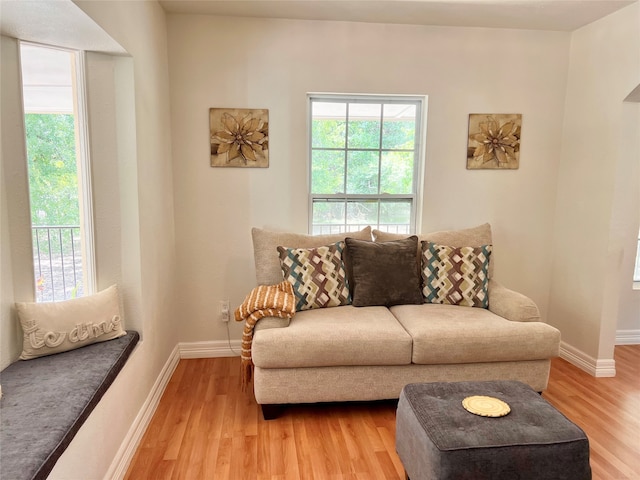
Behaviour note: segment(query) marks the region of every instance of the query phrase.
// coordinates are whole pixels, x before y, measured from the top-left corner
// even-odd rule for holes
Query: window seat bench
[[[16,361],[0,372],[0,384],[2,388],[2,397],[0,401],[0,478],[15,480],[33,480],[46,479],[57,461],[125,364],[139,339],[139,333],[129,330],[125,336],[66,352],[26,361]]]

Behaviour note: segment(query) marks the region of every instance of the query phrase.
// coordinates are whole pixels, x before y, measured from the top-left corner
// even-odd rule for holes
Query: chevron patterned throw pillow
[[[331,245],[312,248],[289,248],[278,246],[279,257],[284,279],[291,283],[296,297],[296,311],[345,305],[351,302],[343,260],[345,242],[341,241]]]
[[[422,267],[423,295],[426,303],[433,303],[488,308],[488,270],[492,245],[485,245],[477,247],[452,247],[435,244],[427,241],[422,241]]]

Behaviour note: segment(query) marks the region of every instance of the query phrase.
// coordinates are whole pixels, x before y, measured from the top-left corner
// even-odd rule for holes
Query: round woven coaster
[[[470,396],[463,399],[462,404],[467,411],[476,415],[488,417],[501,417],[506,415],[510,412],[510,408],[508,404],[501,400],[493,397],[485,396]]]

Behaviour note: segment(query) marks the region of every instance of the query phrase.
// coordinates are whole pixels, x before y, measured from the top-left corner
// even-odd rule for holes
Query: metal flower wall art
[[[469,131],[467,157],[467,169],[519,169],[519,164],[521,128],[522,120],[522,114],[469,114]]]
[[[265,168],[269,166],[268,148],[269,144],[268,127],[268,109],[238,109],[210,108],[210,124],[211,167],[254,167]]]

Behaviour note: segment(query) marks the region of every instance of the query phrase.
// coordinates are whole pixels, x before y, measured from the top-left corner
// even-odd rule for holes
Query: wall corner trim
[[[635,345],[640,344],[640,330],[618,330],[616,333],[616,337],[615,344],[618,345]]]
[[[615,364],[615,359],[596,359],[576,348],[564,342],[561,342],[560,351],[560,357],[579,368],[585,371],[595,377],[615,377],[616,373]]]

